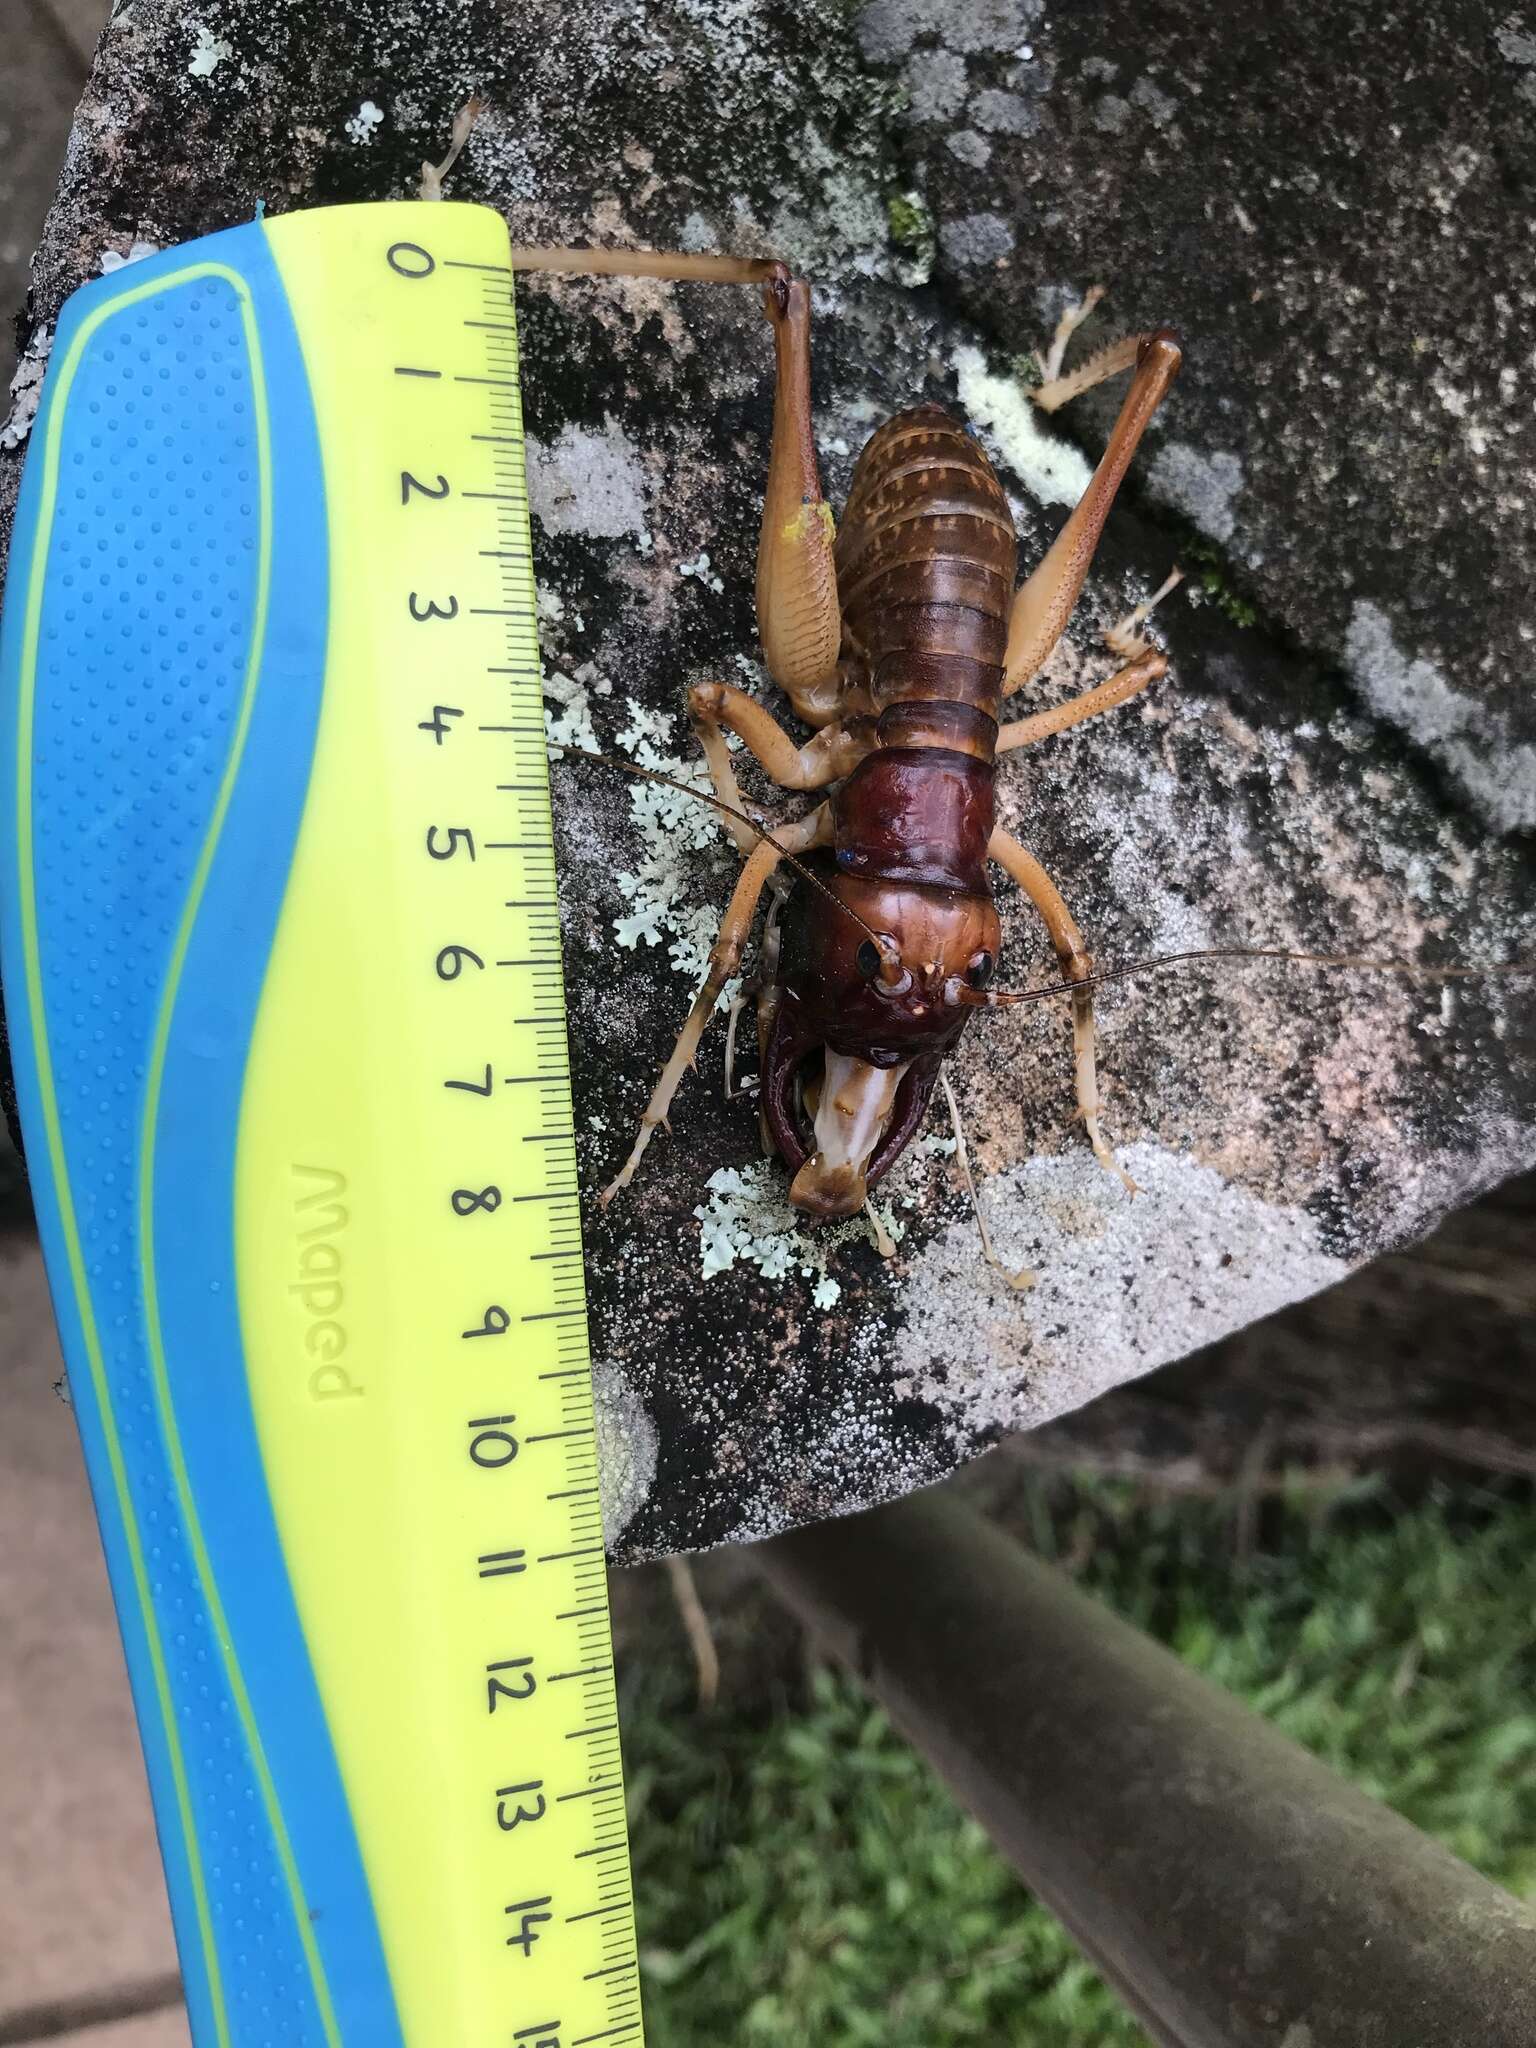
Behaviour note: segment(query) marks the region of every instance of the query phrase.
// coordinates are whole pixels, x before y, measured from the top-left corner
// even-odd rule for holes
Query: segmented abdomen
[[[1000,705],[1008,614],[1016,572],[1017,541],[1007,499],[981,446],[942,406],[926,405],[900,413],[879,428],[859,456],[836,545],[836,572],[843,619],[845,658],[866,667],[875,710],[899,701],[921,700],[967,704],[995,719]]]

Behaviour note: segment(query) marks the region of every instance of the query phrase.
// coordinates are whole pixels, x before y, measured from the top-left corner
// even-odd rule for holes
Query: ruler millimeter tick
[[[358,206],[252,223],[152,258],[79,290],[61,315],[18,508],[0,650],[0,774],[10,795],[0,934],[18,1097],[45,1252],[137,1703],[198,2048],[284,2043],[371,2048],[634,2048],[642,2034],[604,1566],[508,239],[495,213],[442,203]]]

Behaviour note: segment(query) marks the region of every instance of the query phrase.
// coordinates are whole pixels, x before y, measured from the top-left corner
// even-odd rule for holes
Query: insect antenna
[[[1218,947],[1169,953],[1097,970],[1085,976],[1021,990],[975,990],[956,978],[946,986],[947,999],[967,1007],[1003,1007],[1031,1003],[1129,978],[1140,973],[1181,964],[1209,962],[1247,962],[1269,960],[1317,966],[1325,969],[1373,971],[1432,981],[1471,979],[1536,973],[1536,959],[1508,963],[1429,965],[1350,954],[1328,954],[1269,947]]]
[[[593,750],[551,740],[548,747],[568,757],[600,764],[634,777],[663,785],[695,799],[744,824],[762,840],[775,847],[784,861],[836,909],[856,924],[874,943],[884,957],[890,953],[889,942],[831,890],[810,868],[789,852],[775,836],[743,810],[718,797],[664,773]]]

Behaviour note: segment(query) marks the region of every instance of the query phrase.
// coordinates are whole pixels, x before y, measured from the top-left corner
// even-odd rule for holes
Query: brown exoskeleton
[[[1061,360],[1072,331],[1101,295],[1097,288],[1059,324],[1034,401],[1048,411],[1126,369],[1132,380],[1101,462],[1045,557],[1016,591],[1016,537],[1007,501],[982,447],[941,406],[922,405],[886,421],[860,454],[839,533],[819,485],[810,400],[810,290],[778,262],[697,255],[521,247],[511,250],[513,269],[759,284],[775,337],[776,378],[769,472],[758,556],[757,611],[767,669],[815,737],[799,745],[754,698],[726,683],[695,685],[688,701],[717,795],[745,863],[711,951],[708,973],[654,1089],[632,1151],[602,1201],[629,1183],[742,956],[760,898],[782,862],[802,878],[765,953],[758,1003],[764,1133],[791,1171],[791,1201],[814,1216],[852,1216],[917,1131],[936,1083],[973,1010],[1070,995],[1078,1107],[1096,1158],[1134,1190],[1100,1130],[1092,999],[1095,984],[1176,962],[1275,959],[1441,980],[1536,973],[1536,961],[1439,967],[1265,947],[1217,947],[1094,970],[1080,931],[1050,876],[994,819],[996,759],[1128,701],[1166,673],[1166,659],[1138,635],[1139,623],[1179,575],[1105,636],[1124,664],[1110,678],[1071,701],[1002,725],[1002,705],[1040,671],[1065,630],[1120,483],[1181,362],[1178,342],[1167,328],[1131,337],[1063,377]],[[1001,865],[1040,913],[1063,971],[1062,985],[1011,992],[989,987],[1001,937],[987,863]],[[733,731],[781,788],[832,792],[801,819],[766,831],[744,811],[724,736]],[[473,99],[458,112],[446,161],[422,167],[421,197],[436,198],[482,107]]]
[[[896,414],[871,437],[856,466],[840,533],[820,489],[810,410],[810,290],[782,265],[606,252],[514,250],[514,267],[760,279],[777,355],[772,441],[757,573],[757,614],[768,671],[815,736],[802,746],[755,699],[728,683],[695,685],[688,708],[745,863],[711,951],[708,974],[653,1092],[631,1154],[604,1199],[629,1182],[693,1055],[725,982],[737,969],[764,887],[787,854],[823,884],[791,894],[774,964],[758,996],[764,1130],[792,1174],[790,1200],[822,1218],[854,1215],[918,1129],[945,1058],[988,993],[1001,936],[987,862],[1000,864],[1040,912],[1067,980],[1091,974],[1090,953],[1059,891],[1032,855],[995,823],[994,784],[998,757],[1129,700],[1166,672],[1166,660],[1125,626],[1110,637],[1125,664],[1112,678],[1065,705],[1001,726],[1002,704],[1038,673],[1066,627],[1113,499],[1144,431],[1180,366],[1179,345],[1167,329],[1134,338],[1041,394],[1047,401],[1128,367],[1133,379],[1107,449],[1085,494],[1038,567],[1015,592],[1016,535],[1007,500],[982,446],[939,405]],[[805,816],[764,836],[745,819],[724,734],[733,731],[781,788],[833,792]],[[1096,1156],[1120,1173],[1100,1128],[1091,988],[1073,992],[1077,1104]]]

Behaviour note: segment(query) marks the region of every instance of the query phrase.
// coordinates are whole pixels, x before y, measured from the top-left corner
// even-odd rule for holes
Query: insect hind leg
[[[1117,492],[1147,426],[1171,386],[1181,363],[1181,350],[1171,330],[1160,329],[1120,344],[1113,369],[1135,364],[1131,382],[1103,456],[1087,488],[1040,564],[1019,588],[1010,610],[1004,695],[1011,695],[1038,673],[1061,636],[1079,594]]]
[[[815,444],[810,382],[810,286],[784,271],[764,286],[764,310],[774,331],[776,365],[770,461],[757,563],[756,600],[759,629],[769,673],[790,698],[798,715],[815,727],[831,724],[846,711],[838,670],[842,628],[834,558],[834,519],[822,492]]]
[[[567,274],[643,276],[667,280],[759,284],[775,341],[775,385],[769,469],[758,554],[756,596],[760,635],[769,672],[807,724],[820,728],[863,706],[844,689],[838,666],[842,632],[834,559],[834,521],[820,484],[810,393],[810,288],[777,259],[624,250],[512,247],[512,270]]]
[[[1060,378],[1067,349],[1079,326],[1086,321],[1106,294],[1106,286],[1096,285],[1088,290],[1081,301],[1067,305],[1061,315],[1049,346],[1046,350],[1036,352],[1035,360],[1039,367],[1041,380],[1038,390],[1049,392]],[[1055,406],[1047,400],[1045,409],[1052,410]],[[1034,396],[1039,403],[1038,391]]]
[[[1175,565],[1158,589],[1104,631],[1103,638],[1107,648],[1127,663],[1144,659],[1154,651],[1153,644],[1142,635],[1140,629],[1147,618],[1184,580],[1184,572]]]

